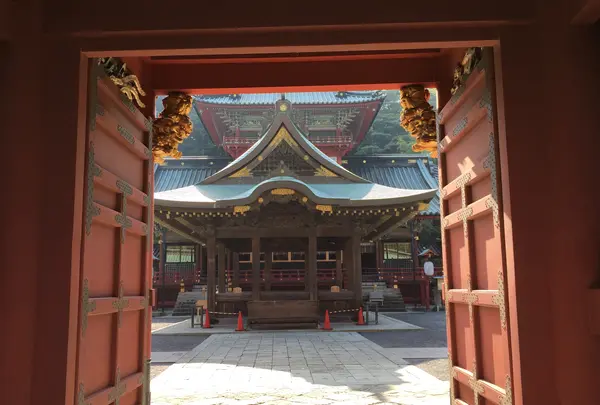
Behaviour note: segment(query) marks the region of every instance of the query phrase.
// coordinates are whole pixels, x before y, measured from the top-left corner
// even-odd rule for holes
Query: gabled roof
[[[291,106],[288,100],[277,100],[278,114],[265,134],[245,153],[216,173],[195,184],[186,187],[155,193],[155,199],[158,205],[192,208],[222,208],[249,204],[258,199],[261,194],[278,188],[289,189],[304,195],[317,204],[329,204],[341,207],[368,207],[401,205],[428,201],[435,196],[437,189],[430,187],[410,190],[386,186],[372,183],[347,170],[325,155],[309,141],[305,137],[289,118],[288,114]],[[271,157],[277,151],[281,154]]]
[[[284,96],[294,105],[305,105],[318,104],[322,105],[329,104],[352,104],[383,100],[386,96],[384,92],[376,91],[367,91],[363,92],[310,92],[288,93]],[[195,97],[196,101],[209,104],[230,105],[237,105],[241,106],[254,105],[274,105],[281,97],[281,93],[264,93],[260,94],[240,94],[218,95],[204,95]]]
[[[281,142],[285,142],[308,163],[315,165],[315,169],[322,168],[350,182],[357,183],[367,183],[368,181],[347,170],[322,152],[307,139],[283,111],[287,111],[290,105],[288,100],[278,100],[279,106],[285,106],[275,118],[272,124],[263,136],[243,154],[220,171],[202,181],[202,184],[214,184],[222,180],[235,175],[267,158]]]

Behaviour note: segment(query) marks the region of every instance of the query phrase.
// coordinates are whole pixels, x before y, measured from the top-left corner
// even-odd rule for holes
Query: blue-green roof
[[[366,156],[346,157],[342,167],[371,182],[395,188],[414,190],[437,188],[437,167],[426,154],[392,154],[380,156]],[[195,157],[185,158],[179,160],[167,159],[166,164],[158,167],[155,173],[155,192],[161,192],[185,187],[196,184],[223,168],[230,162],[232,158]],[[421,212],[420,215],[427,215],[436,216],[440,214],[439,192],[430,202],[427,210]]]
[[[302,92],[286,93],[285,98],[295,105],[328,104],[348,104],[361,103],[382,100],[386,97],[385,92],[375,91],[370,91],[366,92]],[[264,93],[260,94],[245,94],[213,95],[204,95],[195,97],[196,101],[212,104],[229,105],[274,105],[277,100],[281,99],[282,93]]]
[[[390,187],[408,189],[438,189],[437,167],[426,154],[391,154],[380,156],[357,156],[345,158],[344,167],[355,174],[372,182]],[[440,200],[438,192],[434,198],[430,201],[428,209],[420,212],[420,215],[435,216],[440,215]]]

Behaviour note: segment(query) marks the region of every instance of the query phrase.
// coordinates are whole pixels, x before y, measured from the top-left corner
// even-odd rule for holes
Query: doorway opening
[[[82,325],[87,330],[79,339],[79,376],[91,382],[81,389],[86,399],[105,387],[132,401],[148,393],[151,350],[149,304],[151,285],[166,287],[167,258],[180,266],[172,278],[185,290],[184,263],[191,263],[191,284],[207,282],[206,306],[215,312],[244,312],[255,321],[271,320],[276,308],[259,303],[279,300],[277,294],[303,293],[314,306],[284,305],[280,317],[321,319],[323,308],[335,312],[337,307],[320,308],[329,294],[344,294],[331,288],[349,286],[347,299],[331,299],[332,303],[345,300],[344,310],[360,307],[368,289],[389,288],[417,296],[415,304],[444,306],[449,327],[447,349],[450,354],[449,389],[452,396],[469,402],[483,398],[497,404],[509,397],[511,389],[510,341],[507,323],[502,223],[499,215],[498,140],[493,51],[485,48],[482,59],[466,74],[453,79],[454,66],[462,61],[467,49],[428,49],[387,54],[321,55],[267,57],[252,55],[240,59],[172,57],[121,58],[139,77],[149,96],[162,95],[171,90],[212,98],[240,99],[252,92],[277,93],[271,125],[261,126],[258,117],[194,103],[204,123],[221,119],[235,134],[214,132],[233,161],[218,156],[168,161],[164,167],[154,167],[150,151],[150,122],[133,102],[123,101],[117,88],[92,69],[89,101],[90,125],[85,137],[88,145],[85,255],[82,268]],[[382,367],[399,382],[432,383],[417,368],[399,367],[410,354],[391,351],[358,333],[342,334],[289,335],[278,333],[212,336],[177,361],[198,363],[208,373],[233,384],[236,372],[252,386],[263,377],[242,373],[247,366],[282,376],[284,387],[299,383],[310,393],[312,383],[341,387],[368,382],[375,386],[394,383],[369,368]],[[439,163],[424,155],[396,162],[394,158],[359,155],[346,158],[340,151],[345,136],[337,122],[330,128],[316,120],[303,136],[289,112],[297,112],[290,100],[295,91],[337,93],[337,102],[357,94],[398,88],[414,83],[438,89]],[[378,165],[377,158],[386,166],[415,165],[421,171],[438,164],[440,192],[411,197],[388,194],[389,204],[377,206],[386,216],[348,197],[353,191],[346,184],[362,188],[366,180],[355,172]],[[439,200],[441,247],[420,245],[414,229],[425,225],[415,223],[407,241],[399,237],[381,241],[380,236],[409,216],[395,212],[425,212],[434,195]],[[283,211],[272,218],[304,216],[308,209],[331,222],[321,229],[290,224],[301,240],[290,241],[290,233],[258,231],[282,225],[266,218],[234,229],[205,227],[207,223],[244,222],[243,214]],[[206,164],[221,168],[183,187],[161,190],[161,197],[152,202],[156,183],[165,167],[182,172]],[[443,283],[432,282],[424,266],[437,254],[443,256]],[[337,216],[369,218],[361,231],[331,221]],[[156,390],[169,396],[169,383],[185,376],[167,370]],[[280,171],[276,186],[270,187],[267,180],[253,183],[252,169],[267,177],[275,170]],[[153,217],[161,228],[157,249],[152,248]],[[168,239],[168,232],[193,244],[193,250]],[[323,177],[325,181],[299,184],[299,177]],[[364,84],[365,72],[377,72],[375,84]],[[113,359],[92,373],[88,369],[100,359]],[[158,249],[158,274],[151,274],[153,254]],[[250,142],[234,130],[256,133],[256,139]],[[448,398],[441,384],[431,398]],[[435,301],[437,291],[444,290],[444,305]],[[152,99],[141,108],[148,115],[154,104]],[[334,132],[335,142],[328,139],[318,130]],[[122,379],[140,381],[124,389]],[[166,288],[158,302],[169,303]],[[103,297],[113,301],[105,310],[101,303]],[[211,195],[215,204],[199,206]],[[238,186],[238,193],[217,194]],[[302,262],[305,272],[289,267]],[[93,273],[101,266],[115,271]],[[372,392],[382,403],[384,392]],[[274,290],[271,283],[287,280]],[[156,333],[168,337],[168,327]],[[386,186],[374,181],[368,187]],[[347,194],[334,194],[334,187]],[[342,198],[353,202],[344,207]],[[310,149],[320,142],[321,150]],[[255,317],[248,306],[255,306]]]

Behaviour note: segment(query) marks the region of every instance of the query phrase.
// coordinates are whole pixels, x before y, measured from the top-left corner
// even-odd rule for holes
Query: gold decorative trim
[[[317,205],[316,204],[315,209],[324,213],[327,212],[333,212],[333,209],[331,205]]]
[[[295,194],[295,190],[286,188],[279,188],[271,190],[271,194],[273,195],[286,196]]]
[[[124,308],[129,307],[129,299],[124,299],[124,286],[123,281],[120,281],[118,297],[112,304],[112,307],[117,310],[117,320],[118,328],[120,328],[122,323],[122,315]]]
[[[320,177],[339,177],[335,173],[325,167],[321,165],[320,167],[315,169],[315,171],[314,175]]]
[[[90,313],[93,313],[96,309],[96,302],[90,300],[89,291],[89,284],[88,279],[84,279],[82,289],[82,302],[81,311],[82,315],[81,322],[81,333],[82,337],[85,336],[88,324],[88,317]]]
[[[498,284],[498,293],[492,297],[492,302],[498,306],[500,314],[501,326],[503,330],[507,329],[506,305],[505,296],[506,298],[505,292],[504,279],[502,270],[498,270],[498,278],[497,282]]]
[[[233,212],[237,214],[243,214],[249,211],[250,211],[251,207],[246,205],[244,206],[234,206],[234,208]]]
[[[102,170],[95,163],[95,158],[94,143],[90,141],[89,146],[87,172],[86,208],[85,225],[85,232],[88,237],[91,233],[93,218],[100,214],[100,208],[94,203],[94,191],[95,187],[94,182],[95,177],[102,176]]]
[[[120,235],[121,233],[121,244],[125,243],[125,237],[127,229],[131,228],[132,226],[132,220],[123,212],[124,213],[119,213],[115,215],[115,222],[120,226],[121,230]]]
[[[142,384],[142,398],[141,405],[150,405],[150,369],[151,359],[147,358],[144,361],[144,365],[141,386]]]
[[[277,133],[271,142],[271,146],[276,146],[283,141],[287,142],[290,146],[297,147],[298,145],[286,128],[282,126]]]
[[[133,145],[135,143],[135,139],[133,135],[124,127],[122,125],[118,124],[117,126],[117,130],[122,137],[129,143]]]
[[[116,183],[117,188],[121,191],[121,193],[127,196],[132,195],[133,193],[133,189],[128,183],[124,181],[119,179]]]
[[[251,172],[248,167],[244,167],[230,175],[229,178],[233,178],[250,177],[252,176]]]
[[[86,401],[85,395],[85,391],[84,384],[80,382],[79,387],[77,399],[77,405],[89,405],[92,403],[88,401]]]
[[[417,211],[424,211],[428,209],[430,205],[431,204],[427,203],[420,202],[417,207]]]
[[[121,381],[120,370],[118,366],[116,370],[115,383],[114,388],[110,392],[108,396],[109,402],[115,405],[119,405],[121,396],[123,396],[127,390],[127,385]]]
[[[500,403],[500,405],[513,405],[513,404],[512,381],[511,376],[507,374],[505,377],[505,393]]]

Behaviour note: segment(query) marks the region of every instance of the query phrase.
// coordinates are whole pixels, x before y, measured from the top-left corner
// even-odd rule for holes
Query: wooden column
[[[353,267],[353,272],[352,289],[355,294],[355,302],[357,306],[362,305],[362,272],[361,253],[360,244],[361,240],[359,232],[355,232],[351,239],[351,251]]]
[[[311,233],[308,239],[308,245],[306,257],[307,263],[307,270],[308,288],[310,300],[318,300],[317,268],[317,237],[315,233]]]
[[[343,288],[343,281],[342,260],[342,250],[338,249],[337,251],[336,249],[336,285],[341,288]]]
[[[209,310],[214,311],[216,308],[216,239],[214,235],[210,235],[207,239],[206,251],[207,257],[207,305]]]
[[[218,250],[218,287],[219,293],[227,292],[226,285],[226,281],[225,272],[226,256],[225,247],[223,243],[219,243],[217,248]]]
[[[260,269],[260,236],[253,236],[252,239],[252,296],[253,300],[260,300],[260,288],[261,284]]]
[[[383,267],[383,241],[379,240],[375,242],[376,267],[377,271],[380,271]]]
[[[270,247],[266,247],[265,250],[265,264],[264,268],[265,290],[270,292],[271,288],[271,281],[272,259],[272,250]]]
[[[304,268],[305,272],[304,273],[304,289],[307,293],[311,290],[310,289],[309,268],[308,249],[307,245],[304,249],[304,259],[305,257],[304,264]]]
[[[352,239],[348,238],[344,244],[343,257],[343,263],[347,280],[346,289],[353,291],[354,289],[354,267],[352,251]]]
[[[239,287],[239,253],[237,252],[233,252],[232,255],[232,269],[233,273],[232,278],[232,286],[235,287]]]

